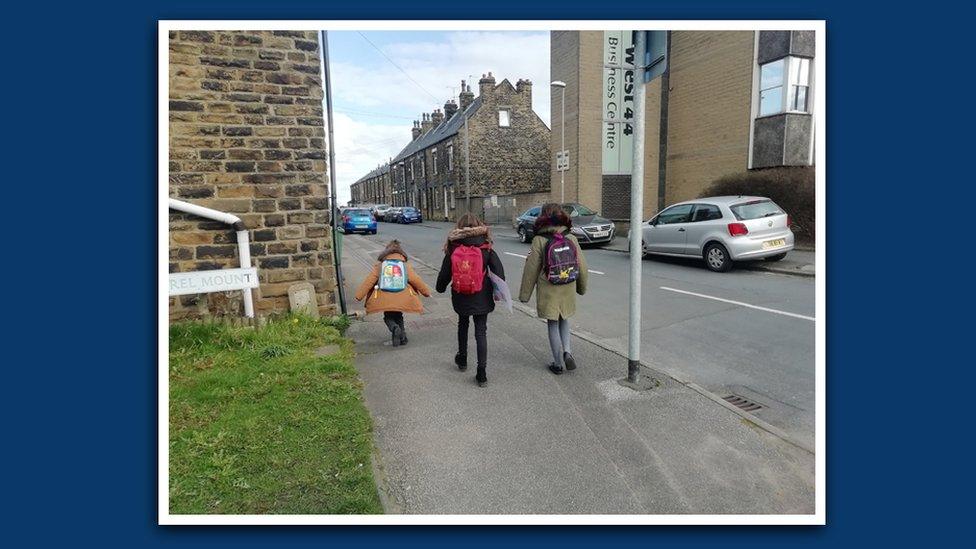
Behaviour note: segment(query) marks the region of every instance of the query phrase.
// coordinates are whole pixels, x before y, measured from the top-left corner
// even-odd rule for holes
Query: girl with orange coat
[[[392,335],[392,346],[405,345],[408,341],[404,327],[403,312],[422,314],[423,306],[418,295],[431,296],[430,289],[412,267],[398,240],[392,240],[378,256],[378,261],[364,280],[356,292],[355,298],[358,302],[366,298],[365,305],[367,314],[383,312],[385,322]],[[405,275],[405,286],[399,290],[381,289],[381,275],[386,279],[396,281]],[[381,273],[381,269],[385,269],[389,272]]]

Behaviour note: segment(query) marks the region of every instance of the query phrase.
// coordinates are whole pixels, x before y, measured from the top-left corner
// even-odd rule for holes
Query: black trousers
[[[384,322],[392,321],[399,325],[403,329],[403,313],[398,311],[384,311]]]
[[[477,355],[477,367],[481,369],[485,368],[487,359],[487,314],[473,315],[475,330],[475,335]],[[466,315],[458,315],[458,343],[459,353],[463,355],[467,354],[468,333],[469,327],[470,317]]]

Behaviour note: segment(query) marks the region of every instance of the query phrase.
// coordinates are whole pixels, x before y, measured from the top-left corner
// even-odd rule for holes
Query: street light
[[[562,81],[551,81],[551,87],[556,87],[561,89],[561,144],[560,155],[565,154],[565,95],[566,83]],[[565,186],[564,178],[566,169],[568,169],[568,159],[565,169],[560,170],[561,190],[560,203],[565,203],[565,198],[564,194]]]

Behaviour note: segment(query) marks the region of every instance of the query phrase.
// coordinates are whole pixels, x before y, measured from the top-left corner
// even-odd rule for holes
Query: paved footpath
[[[425,315],[407,315],[408,346],[393,348],[380,314],[353,324],[348,333],[356,341],[356,366],[365,384],[366,403],[375,421],[375,442],[379,452],[379,480],[388,512],[430,514],[652,514],[683,513],[806,514],[814,512],[814,455],[785,441],[697,387],[679,383],[661,372],[645,369],[643,376],[659,381],[658,387],[636,392],[617,383],[626,373],[625,358],[575,337],[572,346],[580,368],[557,377],[546,371],[549,354],[544,324],[524,309],[510,313],[499,308],[489,318],[488,388],[476,387],[473,363],[462,373],[452,364],[456,346],[456,319],[447,294],[436,294],[425,301]],[[342,255],[350,310],[363,310],[351,297],[379,250],[378,242],[347,237]],[[437,274],[432,267],[415,262],[415,269],[432,286]]]

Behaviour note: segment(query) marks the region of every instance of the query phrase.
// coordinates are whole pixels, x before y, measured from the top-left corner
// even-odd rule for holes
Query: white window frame
[[[438,175],[437,162],[437,149],[436,147],[431,150],[432,171],[433,175]]]
[[[449,173],[453,172],[454,167],[453,164],[453,143],[447,146],[448,169]]]
[[[813,96],[813,81],[814,59],[794,56],[788,56],[758,65],[758,74],[756,96],[758,118],[773,116],[786,113],[812,114]],[[783,61],[782,79],[778,86],[762,89],[762,71],[764,66]],[[762,92],[777,87],[782,88],[779,109],[773,112],[762,113]],[[790,109],[790,99],[795,93],[795,87],[806,86],[806,110]],[[800,71],[805,61],[807,65],[807,70],[805,76],[806,84],[800,84]]]
[[[510,107],[499,107],[498,112],[498,123],[499,127],[511,127],[511,116],[512,112]],[[505,113],[505,117],[506,119],[504,125],[502,122],[502,113]]]

